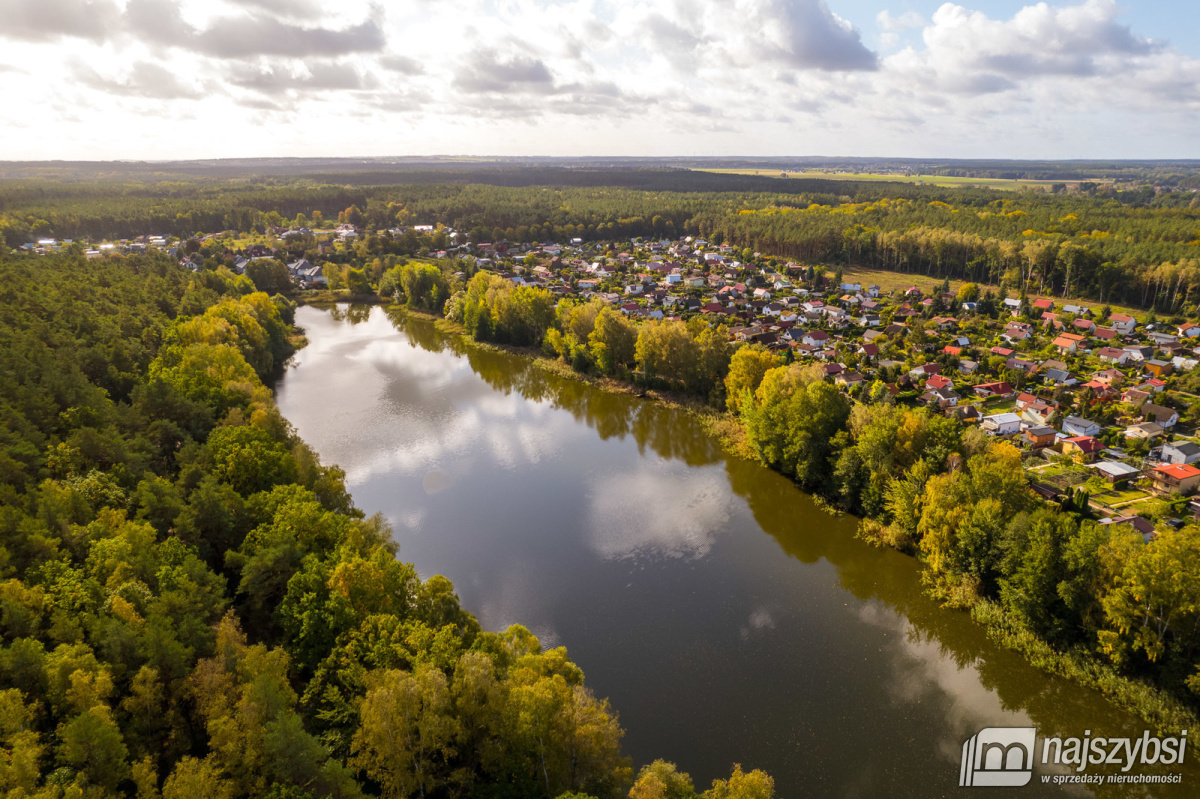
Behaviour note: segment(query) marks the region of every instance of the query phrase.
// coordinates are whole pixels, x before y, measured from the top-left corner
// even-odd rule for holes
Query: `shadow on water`
[[[877,626],[901,642],[892,652],[879,647],[877,658],[892,658],[889,668],[895,683],[887,688],[903,702],[935,704],[940,710],[896,735],[936,740],[943,766],[956,763],[962,742],[982,726],[1037,726],[1040,735],[1082,736],[1085,730],[1096,730],[1098,735],[1140,737],[1145,725],[1114,707],[1099,694],[1037,670],[1019,656],[993,644],[965,613],[943,609],[922,593],[918,563],[900,553],[876,549],[854,538],[855,518],[827,516],[787,479],[753,462],[726,455],[694,415],[680,409],[597,388],[541,369],[528,358],[476,345],[444,332],[429,320],[392,311],[388,317],[412,347],[465,359],[474,373],[496,392],[564,410],[603,440],[633,440],[642,456],[648,453],[692,467],[723,466],[730,490],[743,501],[758,528],[767,533],[787,556],[806,565],[830,564],[836,574],[836,584],[856,600],[858,621]],[[834,726],[817,730],[816,737],[837,740],[840,734],[848,747],[897,746],[886,730],[872,730],[870,720],[857,720],[852,733]],[[1187,796],[1200,777],[1190,761],[1183,767],[1184,785],[1165,787],[1102,786],[1095,792],[1103,796]],[[856,789],[852,777],[819,786],[783,777],[779,780],[783,797],[805,789],[841,795],[869,795],[883,784],[878,776]],[[913,784],[891,795],[941,795],[957,792],[953,777],[938,774],[936,792]],[[368,320],[375,308],[350,306],[328,311],[335,320],[355,325]],[[1045,793],[1050,786],[1030,786],[1022,795]],[[922,770],[916,765],[900,776],[915,780]]]

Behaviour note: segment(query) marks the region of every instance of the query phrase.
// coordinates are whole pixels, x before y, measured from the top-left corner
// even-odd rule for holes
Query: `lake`
[[[1091,691],[1046,675],[990,641],[965,613],[942,609],[922,594],[918,563],[906,556],[855,540],[856,519],[825,514],[787,479],[755,463],[726,455],[692,413],[605,390],[548,373],[528,358],[478,347],[441,332],[430,321],[374,306],[302,307],[296,314],[309,339],[276,387],[279,408],[326,463],[342,466],[357,506],[390,519],[402,557],[423,575],[445,574],[486,630],[524,623],[548,646],[565,645],[598,696],[609,697],[626,731],[624,746],[637,768],[658,756],[676,762],[703,789],[737,763],[772,774],[779,796],[937,796],[973,793],[957,787],[963,742],[984,727],[1038,727],[1039,734],[1140,736],[1146,726]],[[1135,795],[1185,795],[1198,778],[1189,753],[1183,786]],[[1035,772],[1032,783],[1011,795],[1059,793]],[[1127,795],[1125,787],[1103,786],[1101,796]]]

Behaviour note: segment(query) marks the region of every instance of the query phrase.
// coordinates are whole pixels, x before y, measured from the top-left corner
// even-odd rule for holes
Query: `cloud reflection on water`
[[[994,690],[984,685],[982,677],[973,661],[960,665],[945,652],[944,645],[936,638],[923,634],[905,617],[878,601],[868,601],[859,609],[859,618],[864,622],[883,629],[895,641],[891,693],[897,700],[907,704],[914,704],[939,696],[945,700],[948,706],[942,736],[939,741],[939,751],[949,762],[959,762],[963,741],[985,726],[1034,726],[1033,720],[1025,710],[1015,711],[1008,708]]]
[[[635,471],[609,474],[597,479],[590,488],[585,523],[585,535],[590,547],[604,559],[618,559],[640,556],[699,559],[708,554],[721,530],[730,520],[730,489],[722,471],[709,468],[693,468],[655,458],[642,458]]]
[[[336,463],[346,471],[348,487],[357,487],[378,476],[399,472],[412,475],[439,472],[442,488],[483,461],[505,469],[518,469],[553,456],[576,426],[568,414],[557,412],[550,403],[529,401],[514,393],[499,394],[478,378],[466,358],[447,359],[444,353],[432,352],[409,343],[382,311],[374,310],[366,320],[350,326],[323,316],[309,323],[339,325],[336,335],[317,335],[296,361],[306,367],[290,375],[287,389],[303,395],[309,400],[302,407],[288,407],[289,416],[327,463]],[[393,411],[381,419],[377,411],[385,406]]]

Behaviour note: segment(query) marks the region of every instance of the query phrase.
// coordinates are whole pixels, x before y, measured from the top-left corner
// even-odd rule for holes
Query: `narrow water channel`
[[[487,630],[524,623],[548,646],[565,645],[597,695],[609,697],[626,731],[625,749],[639,766],[658,756],[675,762],[703,787],[738,763],[771,772],[782,799],[807,796],[942,796],[980,793],[957,787],[963,742],[984,727],[1038,727],[1039,734],[1140,736],[1145,725],[1088,690],[1044,674],[994,644],[964,614],[941,609],[922,595],[915,561],[854,540],[854,519],[826,515],[786,479],[754,463],[728,457],[688,413],[547,374],[522,357],[475,348],[438,331],[432,323],[369,306],[329,310],[303,306],[296,317],[309,339],[277,387],[278,406],[326,462],[341,465],[358,507],[388,516],[403,559],[413,562],[423,577],[444,573]],[[1182,786],[1129,789],[1104,786],[1098,795],[1195,796],[1200,780],[1189,749]],[[1060,794],[1037,769],[1028,787],[992,790],[1027,797]]]

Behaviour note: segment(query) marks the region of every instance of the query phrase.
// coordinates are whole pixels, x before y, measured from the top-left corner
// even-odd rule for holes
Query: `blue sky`
[[[1169,41],[1181,51],[1190,55],[1200,57],[1200,8],[1189,0],[1124,0],[1120,4],[1125,11],[1122,21],[1144,36]],[[851,22],[860,30],[873,32],[876,18],[880,10],[887,9],[897,15],[910,11],[929,19],[945,0],[899,0],[890,3],[877,0],[834,0],[828,4],[834,12]],[[1023,7],[1035,3],[1016,0],[979,0],[975,2],[959,2],[964,6],[984,12],[994,18],[1010,17]]]
[[[1053,0],[1044,3],[974,0],[535,0],[349,0],[334,5],[311,0],[0,0],[0,122],[6,159],[138,159],[325,155],[824,155],[1002,158],[1200,158],[1200,13],[1183,1]]]

